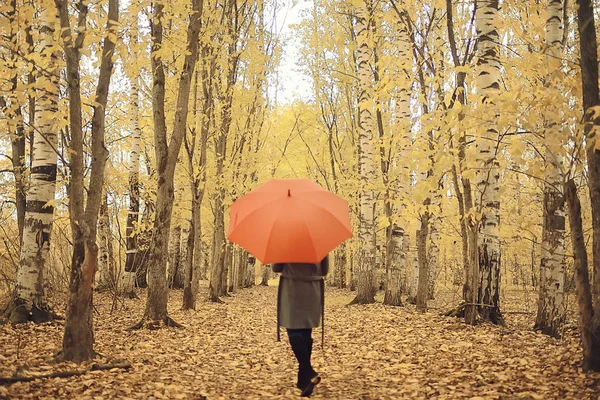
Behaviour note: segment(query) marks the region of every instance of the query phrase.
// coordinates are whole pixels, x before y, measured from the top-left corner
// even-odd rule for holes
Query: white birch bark
[[[129,155],[129,203],[126,230],[126,257],[125,270],[123,274],[123,293],[132,293],[136,276],[137,269],[136,266],[138,250],[137,236],[135,230],[139,220],[140,199],[139,194],[139,177],[140,163],[141,141],[141,131],[139,117],[140,102],[139,89],[139,75],[137,72],[131,80],[131,94],[132,98],[131,107],[131,124],[132,122],[131,149]],[[132,39],[134,42],[133,52],[137,47],[137,17],[135,17],[132,29]]]
[[[98,221],[98,268],[95,275],[95,287],[99,289],[103,289],[107,288],[110,282],[110,268],[109,245],[109,241],[111,236],[110,229],[110,222],[108,212],[108,207],[107,200],[105,195],[100,209],[100,213]]]
[[[388,255],[387,276],[386,290],[384,298],[384,304],[389,305],[394,305],[398,306],[402,305],[401,298],[401,271],[403,267],[401,253],[402,255],[403,237],[404,232],[400,227],[393,225],[387,229],[391,229],[390,236],[390,245],[387,250],[390,254]]]
[[[15,308],[12,312],[10,318],[13,323],[24,322],[32,318],[33,309],[44,310],[46,306],[44,283],[44,274],[47,267],[52,227],[56,182],[58,138],[55,124],[57,120],[58,84],[59,79],[58,56],[56,52],[54,34],[57,25],[57,10],[52,1],[42,7],[39,32],[41,40],[40,51],[42,55],[40,65],[43,70],[49,73],[38,75],[37,107],[34,124],[37,129],[34,135],[32,149],[30,185],[27,196],[23,237],[14,302]]]
[[[440,242],[441,237],[439,230],[441,221],[440,217],[441,209],[441,194],[439,190],[435,192],[432,198],[432,216],[430,219],[429,247],[427,252],[428,256],[428,271],[429,275],[428,284],[428,299],[434,299],[435,285],[438,273],[439,266]]]
[[[412,74],[413,63],[410,39],[405,21],[401,20],[398,24],[398,38],[397,45],[399,69],[403,77],[399,82],[396,104],[399,131],[399,136],[394,142],[400,148],[393,162],[393,174],[391,178],[391,183],[393,195],[396,199],[404,199],[408,197],[410,173],[407,152],[410,147],[411,116],[410,111],[410,87],[412,83],[409,78]],[[390,247],[391,254],[388,258],[388,280],[384,304],[401,305],[400,297],[402,290],[403,278],[406,274],[405,256],[403,246],[403,242],[407,241],[408,236],[404,238],[404,229],[400,228],[406,226],[406,222],[399,215],[398,204],[394,204],[393,212],[396,216],[390,222],[394,228],[392,231]]]
[[[356,59],[359,82],[359,102],[358,106],[359,118],[359,160],[358,164],[361,184],[360,201],[360,218],[358,238],[360,245],[357,269],[357,296],[353,302],[361,304],[373,303],[376,290],[374,280],[375,255],[374,231],[374,195],[372,187],[374,173],[373,160],[373,148],[372,144],[374,124],[373,119],[373,103],[372,96],[373,78],[371,64],[371,58],[370,38],[368,26],[370,18],[370,11],[366,2],[361,2],[356,11],[356,38],[357,44]]]
[[[500,203],[499,191],[500,187],[500,173],[498,160],[496,156],[496,145],[499,139],[496,123],[497,113],[493,104],[493,97],[498,93],[501,67],[498,54],[499,36],[497,30],[498,0],[483,0],[478,2],[475,20],[475,26],[478,37],[477,52],[478,58],[476,70],[476,87],[481,100],[478,106],[481,110],[483,121],[481,129],[481,135],[476,141],[478,170],[477,168],[476,180],[481,216],[479,223],[478,239],[479,269],[480,274],[479,285],[479,303],[487,305],[481,308],[480,314],[484,320],[501,323],[502,319],[499,303],[500,265],[501,259],[499,233],[500,221],[499,217]]]
[[[562,168],[562,154],[559,133],[560,127],[553,119],[552,114],[559,110],[546,109],[546,142],[545,153],[546,167],[544,171],[544,177],[545,181],[543,207],[544,215],[543,224],[538,308],[535,327],[548,335],[559,337],[560,328],[564,319],[565,310],[563,300],[564,295],[565,245],[565,213],[563,176],[561,172]],[[560,97],[560,87],[554,72],[560,68],[560,61],[562,57],[563,17],[563,0],[551,0],[547,6],[546,36],[548,69],[551,73],[547,78],[547,89]]]

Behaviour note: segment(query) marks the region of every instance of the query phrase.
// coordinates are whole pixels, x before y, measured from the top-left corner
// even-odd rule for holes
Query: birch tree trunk
[[[96,290],[105,290],[109,288],[110,282],[110,267],[109,248],[108,248],[111,235],[110,228],[110,222],[108,212],[107,196],[105,193],[100,207],[98,225],[98,269],[96,272],[94,281]]]
[[[141,141],[141,133],[139,112],[140,108],[140,104],[139,73],[136,71],[131,79],[131,120],[133,128],[131,139],[131,148],[129,156],[129,204],[126,225],[126,254],[125,271],[123,275],[123,293],[127,296],[134,297],[134,284],[136,280],[137,263],[139,263],[138,250],[138,238],[135,230],[139,220],[140,203],[139,180]],[[131,30],[132,50],[133,53],[139,55],[138,34],[138,17],[136,14],[133,18],[133,22]]]
[[[412,75],[413,62],[410,37],[407,24],[405,12],[395,8],[400,20],[398,24],[398,62],[400,71],[406,79],[399,83],[399,92],[397,98],[397,107],[399,131],[399,137],[391,143],[397,143],[400,149],[391,161],[392,168],[400,171],[395,178],[389,184],[390,197],[406,198],[408,191],[408,184],[410,177],[409,166],[406,160],[407,151],[411,143],[410,136],[411,119],[410,108],[410,83],[407,78]],[[390,223],[387,232],[387,243],[386,260],[387,276],[386,291],[384,295],[384,304],[389,305],[401,306],[401,286],[402,272],[405,267],[405,257],[400,256],[403,254],[404,229],[397,226],[398,218],[393,216],[399,211],[390,205],[386,207],[386,213]]]
[[[92,306],[94,277],[97,267],[98,248],[96,238],[99,211],[103,197],[104,172],[108,153],[104,143],[105,131],[105,116],[111,77],[113,69],[113,57],[115,45],[110,36],[116,36],[119,13],[118,0],[109,0],[109,5],[106,26],[106,35],[103,40],[99,74],[95,92],[91,130],[91,170],[89,174],[89,188],[95,188],[86,192],[84,170],[84,143],[80,78],[80,51],[84,44],[86,31],[87,5],[81,3],[79,8],[77,36],[73,37],[68,11],[68,2],[64,0],[56,0],[60,16],[62,37],[67,69],[67,80],[69,84],[69,122],[71,137],[69,147],[71,179],[69,190],[69,214],[73,239],[73,251],[67,307],[67,315],[60,358],[78,363],[95,357]]]
[[[558,110],[546,110],[546,141],[545,153],[546,167],[544,171],[544,187],[542,241],[538,308],[534,329],[539,330],[548,335],[559,338],[561,327],[565,317],[565,309],[563,301],[564,287],[565,253],[565,211],[563,190],[564,186],[561,172],[562,162],[562,149],[558,137],[559,127],[549,114]],[[557,71],[560,67],[562,56],[563,14],[563,5],[562,0],[551,0],[547,8],[546,35],[548,71]],[[547,78],[546,88],[553,93],[560,92],[555,74],[551,72]]]
[[[14,324],[32,321],[38,323],[53,319],[53,314],[47,306],[44,284],[44,275],[47,267],[52,227],[54,207],[53,203],[56,185],[58,138],[55,125],[57,111],[59,74],[58,65],[58,55],[54,49],[55,44],[54,33],[57,28],[57,10],[51,1],[43,7],[40,17],[39,33],[41,40],[41,58],[39,67],[44,69],[49,74],[39,74],[38,79],[41,88],[37,93],[37,108],[34,124],[37,129],[33,137],[30,175],[30,186],[27,196],[22,244],[15,291],[7,310],[10,321]]]
[[[383,304],[387,305],[398,306],[402,306],[401,295],[401,273],[403,262],[401,255],[402,251],[403,239],[404,231],[400,227],[393,225],[387,228],[388,241],[390,244],[387,250],[390,253],[386,255],[388,260],[387,267],[387,281]]]
[[[359,123],[359,159],[358,163],[361,185],[360,199],[359,246],[359,254],[356,273],[357,283],[357,294],[351,304],[365,304],[374,303],[376,290],[374,279],[375,257],[374,215],[374,193],[371,187],[374,180],[373,155],[372,143],[374,126],[372,114],[372,93],[373,79],[371,65],[371,55],[369,27],[372,6],[362,0],[356,9],[356,40],[357,46],[356,59],[359,82],[359,101],[358,105]]]
[[[501,67],[498,54],[499,36],[496,28],[498,21],[497,17],[499,6],[498,0],[483,0],[478,2],[475,20],[475,25],[478,37],[477,49],[478,57],[476,86],[481,99],[480,106],[487,115],[484,118],[481,137],[477,137],[477,163],[479,167],[476,176],[476,184],[479,195],[479,207],[481,211],[481,216],[477,246],[480,276],[479,283],[479,303],[484,305],[480,309],[481,318],[497,324],[503,324],[499,301],[500,269],[501,256],[499,234],[500,223],[499,214],[500,208],[499,183],[500,173],[495,144],[499,142],[499,137],[496,125],[497,114],[495,110],[493,97],[498,93]]]
[[[430,226],[429,241],[430,245],[427,253],[428,259],[428,278],[427,299],[434,299],[435,289],[435,285],[437,278],[439,266],[440,240],[439,226],[441,221],[440,220],[439,215],[433,215],[430,219]],[[441,200],[439,192],[437,192],[433,198],[434,204],[433,208],[435,213],[441,212],[439,207]]]
[[[151,60],[153,79],[152,96],[156,161],[157,165],[157,186],[156,209],[154,224],[154,233],[147,261],[149,265],[148,292],[145,314],[138,326],[142,326],[146,318],[152,324],[163,322],[167,325],[177,325],[168,315],[167,306],[166,258],[174,196],[174,175],[177,161],[183,139],[186,133],[189,98],[192,78],[198,57],[199,34],[203,4],[203,0],[192,0],[192,12],[188,23],[186,43],[186,52],[182,69],[180,73],[177,91],[177,100],[172,133],[167,145],[167,128],[165,118],[165,74],[163,62],[156,53],[163,47],[163,32],[164,4],[158,0],[154,5],[154,12],[151,19],[152,43],[152,54]]]
[[[465,152],[466,144],[465,132],[457,132],[457,160],[452,167],[452,174],[454,187],[458,203],[460,218],[460,225],[462,248],[463,272],[463,300],[465,305],[464,312],[465,323],[473,325],[477,322],[478,311],[476,306],[478,299],[479,266],[477,260],[477,225],[474,219],[474,208],[470,178],[464,176],[466,156]],[[452,1],[446,0],[446,18],[448,33],[448,40],[454,67],[464,66],[470,57],[468,41],[464,56],[459,55],[455,33],[453,16],[454,12]],[[466,104],[466,73],[460,71],[456,76],[455,90],[450,109],[458,103],[462,106]],[[463,121],[465,116],[463,112],[458,112],[458,121]]]

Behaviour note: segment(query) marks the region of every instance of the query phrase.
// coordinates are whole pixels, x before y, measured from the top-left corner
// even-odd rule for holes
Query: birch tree
[[[59,77],[58,54],[56,50],[55,33],[58,29],[57,9],[51,1],[43,4],[39,20],[40,49],[39,72],[37,78],[38,88],[36,92],[35,133],[33,138],[30,173],[30,181],[24,219],[23,238],[15,291],[7,310],[11,323],[21,323],[31,320],[37,323],[53,319],[53,312],[48,308],[44,285],[44,275],[47,268],[52,228],[57,169],[58,133],[60,122],[57,117],[58,109]]]
[[[477,246],[480,277],[479,282],[479,304],[483,304],[480,310],[481,318],[495,323],[503,323],[499,302],[500,270],[501,255],[499,233],[500,221],[499,217],[500,201],[499,193],[500,185],[500,174],[497,156],[499,137],[496,125],[497,112],[495,111],[494,102],[500,87],[500,71],[501,67],[498,53],[499,37],[497,29],[499,4],[498,0],[482,0],[477,3],[475,26],[478,35],[477,50],[476,85],[480,100],[479,106],[483,121],[481,129],[481,135],[476,140],[478,169],[476,176],[476,184],[481,215],[479,222],[479,232]]]
[[[140,199],[139,175],[140,167],[141,138],[140,117],[140,92],[139,83],[140,79],[139,70],[136,70],[130,78],[131,88],[131,115],[132,131],[129,156],[128,172],[129,174],[129,204],[126,225],[126,258],[123,279],[123,293],[130,297],[134,297],[133,287],[136,280],[137,265],[140,261],[138,254],[138,240],[136,228],[139,221]],[[133,54],[140,58],[140,48],[138,36],[139,25],[138,24],[138,15],[135,13],[130,33],[130,48]]]
[[[554,121],[555,117],[560,115],[559,110],[548,108],[546,114],[546,138],[545,153],[546,167],[544,173],[543,223],[539,289],[538,311],[534,328],[554,337],[560,336],[560,328],[564,319],[565,310],[563,300],[564,289],[565,249],[565,211],[563,190],[562,159],[561,141],[559,136],[560,122]],[[557,72],[560,71],[562,58],[563,20],[563,0],[551,0],[547,5],[546,28],[546,38],[548,71],[552,71],[547,77],[546,90],[561,98]]]
[[[369,31],[370,21],[372,14],[372,6],[370,2],[360,1],[356,8],[356,20],[355,24],[356,38],[356,59],[358,78],[359,94],[358,101],[359,161],[358,165],[361,183],[360,202],[360,217],[358,238],[359,242],[359,255],[357,271],[357,295],[351,303],[364,304],[373,303],[376,290],[374,274],[375,260],[374,213],[374,192],[372,188],[374,179],[373,154],[373,147],[372,143],[374,131],[372,89],[373,83],[372,66],[372,38]]]

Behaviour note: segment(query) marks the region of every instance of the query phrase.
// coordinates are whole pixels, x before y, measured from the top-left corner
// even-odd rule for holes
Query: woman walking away
[[[324,313],[324,278],[329,270],[328,257],[324,258],[319,264],[295,263],[281,263],[273,264],[272,271],[281,273],[278,292],[277,317],[278,321],[277,340],[280,341],[279,332],[280,325],[287,328],[288,337],[293,351],[298,362],[298,369],[297,386],[302,392],[301,397],[310,397],[315,387],[322,379],[312,367],[311,362],[311,356],[313,344],[312,329],[319,326],[320,320]]]

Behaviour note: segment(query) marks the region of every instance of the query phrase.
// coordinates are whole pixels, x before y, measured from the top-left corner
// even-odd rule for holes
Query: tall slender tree
[[[355,24],[356,38],[356,59],[359,91],[358,104],[358,116],[359,136],[358,147],[359,161],[358,165],[361,183],[360,201],[359,244],[359,256],[357,272],[357,294],[352,303],[363,304],[374,303],[376,290],[374,273],[375,259],[374,210],[375,203],[373,187],[374,177],[373,147],[372,143],[374,132],[372,88],[373,84],[372,61],[372,54],[370,29],[373,6],[370,0],[360,1],[356,9],[356,20]]]
[[[545,145],[545,153],[546,167],[544,171],[544,188],[542,240],[539,287],[539,297],[535,328],[549,335],[556,337],[560,336],[560,328],[564,318],[565,309],[563,297],[564,292],[565,246],[565,210],[563,190],[562,159],[561,141],[559,137],[560,126],[551,114],[560,115],[559,111],[548,108],[545,119],[546,136]],[[549,73],[546,79],[546,89],[561,98],[558,74],[562,60],[563,16],[563,0],[551,0],[547,5],[546,28],[546,59]]]
[[[140,201],[140,190],[139,179],[140,163],[141,141],[140,112],[140,92],[139,83],[140,77],[138,68],[130,78],[131,84],[131,123],[132,127],[131,144],[128,169],[129,175],[129,202],[126,226],[126,257],[122,288],[124,294],[130,297],[134,297],[133,287],[136,280],[137,265],[140,261],[138,249],[138,240],[136,228],[139,221]],[[138,22],[138,14],[134,13],[132,26],[130,32],[130,46],[132,53],[139,56],[140,50],[138,34],[139,29]]]
[[[503,323],[502,315],[500,311],[500,268],[501,258],[499,233],[500,223],[499,213],[500,209],[500,172],[497,154],[499,139],[496,120],[498,115],[494,105],[500,86],[500,76],[501,66],[498,53],[499,37],[497,28],[499,4],[499,0],[482,0],[477,3],[475,26],[478,37],[477,48],[476,86],[480,99],[479,105],[483,120],[482,135],[476,139],[478,168],[476,176],[477,198],[481,214],[478,229],[479,294],[479,304],[483,304],[480,310],[481,318],[496,323]]]
[[[166,260],[174,198],[174,176],[179,152],[186,132],[191,84],[199,52],[199,36],[204,0],[191,0],[192,7],[187,28],[186,49],[183,65],[178,78],[176,106],[172,133],[168,142],[165,109],[165,66],[161,54],[165,45],[163,41],[163,28],[165,4],[161,1],[155,2],[151,19],[152,43],[152,52],[151,63],[153,80],[152,95],[153,118],[154,122],[155,155],[157,166],[157,186],[156,209],[154,223],[154,232],[148,258],[149,265],[148,274],[148,293],[145,314],[138,326],[142,326],[147,319],[152,324],[162,322],[169,326],[177,324],[168,316],[167,304]]]
[[[594,295],[593,302],[589,292],[589,281],[587,269],[587,260],[576,260],[577,287],[579,304],[580,322],[584,356],[583,365],[584,370],[600,371],[600,150],[600,141],[597,136],[600,131],[600,115],[597,111],[600,106],[600,92],[598,84],[599,75],[598,68],[597,39],[594,12],[594,3],[590,0],[578,0],[577,18],[580,43],[580,60],[585,131],[587,147],[588,184],[592,209],[593,247],[592,251],[593,259],[593,276],[592,291]],[[569,216],[572,227],[581,225],[580,212],[573,181],[569,181],[567,185],[567,194],[571,193],[571,211]],[[575,237],[576,232],[572,228],[573,246],[577,243],[583,244],[583,237]],[[574,253],[583,259],[585,252],[585,248]]]
[[[82,113],[80,59],[87,29],[88,5],[83,2],[79,3],[77,21],[77,34],[74,38],[71,26],[67,0],[55,0],[59,11],[62,42],[66,61],[69,101],[69,125],[71,136],[69,148],[71,180],[69,184],[69,213],[73,242],[73,248],[66,319],[61,356],[65,360],[80,362],[93,358],[95,354],[93,347],[94,339],[92,305],[94,278],[97,267],[98,247],[96,241],[97,226],[100,207],[103,197],[104,172],[108,153],[104,143],[105,131],[105,118],[110,84],[114,62],[113,58],[117,33],[119,10],[118,0],[109,0],[105,35],[103,40],[98,79],[95,93],[91,126],[91,170],[89,178],[89,187],[98,190],[86,190],[84,166],[85,161],[84,142],[84,127]]]
[[[52,1],[47,1],[41,8],[39,27],[41,57],[37,65],[39,72],[37,76],[38,88],[36,92],[35,132],[33,138],[30,173],[30,181],[25,212],[23,236],[16,288],[8,308],[9,318],[14,324],[28,321],[43,322],[53,318],[53,314],[47,304],[44,286],[44,275],[47,267],[53,219],[55,192],[56,188],[58,137],[58,107],[59,79],[58,56],[54,35],[58,25],[57,10]]]

